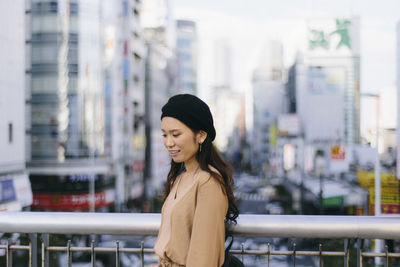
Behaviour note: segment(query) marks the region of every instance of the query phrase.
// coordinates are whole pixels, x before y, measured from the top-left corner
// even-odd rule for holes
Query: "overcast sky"
[[[226,38],[232,41],[233,59],[232,67],[234,90],[249,90],[251,73],[254,68],[261,49],[266,40],[271,38],[282,41],[284,48],[284,64],[289,67],[293,62],[295,54],[298,49],[304,49],[304,41],[306,33],[305,22],[307,18],[318,17],[324,17],[333,18],[341,16],[360,16],[361,92],[382,92],[396,85],[396,25],[400,18],[400,0],[394,0],[320,0],[316,1],[306,0],[183,0],[172,0],[173,13],[176,18],[183,18],[192,19],[197,22],[199,34],[199,86],[203,94],[207,94],[213,79],[211,67],[213,65],[212,56],[213,41],[218,38]],[[387,126],[394,126],[395,118],[388,118]],[[371,105],[364,101],[367,105]]]

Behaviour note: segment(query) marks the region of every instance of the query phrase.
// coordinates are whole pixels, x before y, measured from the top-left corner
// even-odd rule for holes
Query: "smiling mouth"
[[[172,150],[174,151],[169,151],[170,156],[173,157],[177,155],[180,151],[178,150]]]

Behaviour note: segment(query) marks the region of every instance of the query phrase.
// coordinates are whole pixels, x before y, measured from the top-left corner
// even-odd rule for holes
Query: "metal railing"
[[[134,253],[140,256],[142,267],[145,253],[154,253],[153,248],[145,248],[142,242],[141,247],[134,248],[120,247],[118,240],[113,247],[96,247],[93,240],[90,246],[83,247],[73,246],[69,240],[65,246],[50,246],[49,241],[49,234],[106,235],[156,235],[160,224],[160,214],[95,213],[27,212],[2,212],[0,216],[0,233],[24,233],[29,235],[29,244],[23,245],[15,245],[8,243],[0,246],[0,250],[5,250],[6,263],[7,267],[12,266],[13,252],[19,250],[28,252],[27,259],[29,266],[37,267],[39,255],[41,266],[46,267],[49,263],[49,252],[63,252],[67,254],[67,266],[72,266],[72,253],[80,251],[90,253],[91,266],[95,266],[97,253],[113,253],[115,257],[115,266],[120,266],[120,253]],[[319,266],[322,266],[324,257],[342,257],[344,266],[356,266],[350,262],[349,254],[350,240],[356,240],[357,256],[357,266],[363,266],[363,258],[374,257],[379,257],[384,259],[385,266],[389,266],[389,259],[400,258],[400,253],[389,252],[387,248],[385,252],[377,253],[363,250],[363,240],[370,239],[381,239],[400,240],[400,217],[343,216],[316,216],[294,215],[240,215],[237,225],[232,227],[232,231],[235,236],[281,238],[334,239],[344,239],[344,249],[340,251],[325,251],[321,245],[314,251],[305,251],[297,250],[295,243],[292,250],[280,251],[272,250],[269,243],[265,250],[247,250],[242,244],[240,249],[233,250],[232,253],[241,255],[242,261],[244,255],[259,255],[265,256],[269,267],[271,261],[271,257],[279,255],[292,257],[292,263],[295,267],[297,256],[310,256],[319,258]],[[37,242],[38,234],[41,241],[39,254]]]

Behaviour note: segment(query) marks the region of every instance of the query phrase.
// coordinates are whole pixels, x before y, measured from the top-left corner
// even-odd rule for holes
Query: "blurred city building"
[[[161,135],[161,109],[171,95],[177,91],[176,57],[174,53],[175,49],[175,24],[172,18],[170,4],[168,0],[145,0],[142,6],[142,17],[141,22],[144,29],[144,38],[146,43],[147,53],[145,65],[145,132],[146,136],[145,171],[144,175],[145,181],[145,198],[153,197],[160,194],[168,172],[171,159],[164,147]]]
[[[229,118],[229,121],[233,124],[231,125],[232,129],[230,135],[227,140],[227,143],[225,151],[226,158],[230,159],[234,169],[240,172],[247,170],[248,172],[250,154],[249,153],[249,147],[247,142],[246,127],[246,106],[245,93],[235,92],[229,97],[225,98],[222,97],[221,100],[226,99],[225,105],[227,104],[225,112],[229,112],[227,113],[225,118]],[[216,114],[219,116],[221,114]]]
[[[350,149],[352,145],[360,143],[360,54],[359,49],[360,43],[359,17],[350,18],[310,19],[308,23],[308,48],[304,56],[299,54],[294,65],[290,70],[287,88],[289,105],[289,110],[298,114],[305,143],[304,152],[306,171],[313,167],[313,163],[317,150],[323,155],[325,161],[324,174],[328,174],[330,171],[335,172],[335,166],[340,166],[337,171],[342,171],[348,167],[348,159],[344,158],[331,160],[331,152],[333,148],[339,146],[341,150]],[[336,164],[338,160],[345,162],[344,166]],[[292,94],[294,86],[297,94]],[[352,153],[343,153],[347,155]]]
[[[0,180],[0,211],[18,211],[29,208],[32,203],[32,194],[31,187],[25,165],[25,132],[26,128],[25,109],[25,100],[27,87],[25,76],[25,62],[28,61],[27,56],[25,42],[25,0],[17,0],[15,1],[0,1],[0,24],[3,25],[0,35],[0,74]],[[13,27],[7,27],[4,25],[13,25]]]
[[[176,43],[177,73],[177,93],[188,93],[196,95],[197,93],[197,58],[198,52],[197,35],[196,24],[194,21],[186,20],[176,20]]]
[[[396,142],[397,146],[396,161],[396,176],[399,180],[400,178],[400,129],[399,131],[400,125],[400,20],[397,24],[396,31],[396,63],[397,63],[396,67],[396,71],[397,101],[397,119]]]
[[[240,140],[232,140],[234,137],[234,132],[237,127],[239,129],[244,126],[242,124],[243,121],[239,119],[243,114],[243,109],[244,95],[239,92],[235,92],[227,88],[216,88],[213,93],[214,98],[212,102],[215,124],[214,122],[217,133],[215,143],[218,148],[221,152],[227,152],[232,153],[232,150],[239,149],[239,147],[234,147],[233,144],[239,144]]]
[[[132,203],[139,202],[143,195],[143,187],[145,159],[145,129],[144,125],[145,97],[144,91],[145,81],[145,67],[146,49],[144,39],[143,30],[140,24],[142,1],[126,0],[122,1],[104,1],[104,23],[110,23],[105,27],[109,32],[109,39],[104,41],[109,51],[105,54],[110,56],[108,81],[112,91],[111,103],[112,111],[112,159],[116,180],[117,198],[118,202],[117,207],[129,202],[128,208],[136,210],[140,208],[139,205],[132,205]],[[115,54],[113,59],[113,50]]]
[[[224,38],[220,38],[214,41],[213,51],[213,63],[214,67],[213,88],[226,88],[231,89],[232,87],[231,82],[232,84],[232,49],[228,39]]]
[[[31,96],[27,105],[31,119],[28,137],[30,148],[28,167],[34,195],[33,208],[38,209],[63,210],[88,210],[90,206],[90,181],[94,181],[95,187],[94,200],[96,209],[107,209],[114,204],[119,211],[123,205],[132,194],[131,188],[137,180],[141,179],[140,174],[134,175],[135,171],[140,173],[144,155],[140,158],[134,158],[134,144],[140,148],[140,142],[136,142],[134,135],[135,112],[140,112],[135,92],[143,90],[144,83],[143,70],[144,47],[141,43],[141,33],[139,25],[140,1],[47,1],[34,0],[28,1],[27,12],[30,16],[28,27],[30,32],[26,41],[31,44],[31,63],[28,71]]]
[[[385,153],[389,147],[396,148],[396,141],[392,139],[390,132],[396,125],[392,114],[397,114],[397,87],[382,87],[376,95],[377,97],[363,97],[361,107],[363,115],[361,121],[363,122],[361,126],[361,144],[368,145],[374,147],[376,146],[376,138],[377,134],[376,129],[378,120],[379,122],[379,154]],[[393,134],[395,134],[394,130]]]
[[[267,172],[275,172],[277,168],[276,156],[277,126],[277,119],[280,114],[287,112],[285,92],[283,59],[283,46],[279,41],[273,40],[269,40],[264,45],[260,55],[260,59],[253,73],[252,85],[253,87],[253,122],[252,155],[252,165],[255,166],[265,174]]]
[[[232,86],[232,48],[228,39],[217,39],[214,43],[213,52],[214,78],[212,88],[212,96],[209,102],[213,114],[215,127],[217,133],[215,143],[220,152],[224,153],[227,158],[232,159],[235,157],[237,161],[245,140],[245,116],[245,98],[244,100],[245,95],[239,92],[233,91]]]

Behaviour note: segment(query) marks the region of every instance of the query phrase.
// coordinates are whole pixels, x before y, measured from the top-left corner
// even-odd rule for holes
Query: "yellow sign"
[[[381,173],[381,207],[382,213],[387,214],[398,214],[400,209],[399,181],[393,173]],[[375,176],[374,172],[358,171],[357,174],[357,179],[359,183],[362,187],[368,188],[369,192],[369,205],[370,209],[369,211],[369,215],[374,215],[375,193],[374,187],[375,183]]]
[[[142,135],[133,135],[132,138],[132,147],[134,150],[138,150],[145,149],[146,143],[146,136]]]
[[[381,203],[384,204],[398,204],[399,202],[399,195],[398,193],[396,194],[381,194]],[[369,198],[370,204],[375,203],[375,197],[374,190],[370,190]]]
[[[359,184],[363,187],[367,188],[374,187],[375,177],[375,176],[374,172],[368,172],[359,170],[358,172],[357,170],[357,180]],[[381,173],[381,187],[389,187],[398,188],[399,186],[399,180],[396,178],[394,173]]]
[[[269,140],[270,146],[271,146],[275,147],[277,143],[278,129],[276,125],[272,124],[269,128]]]

